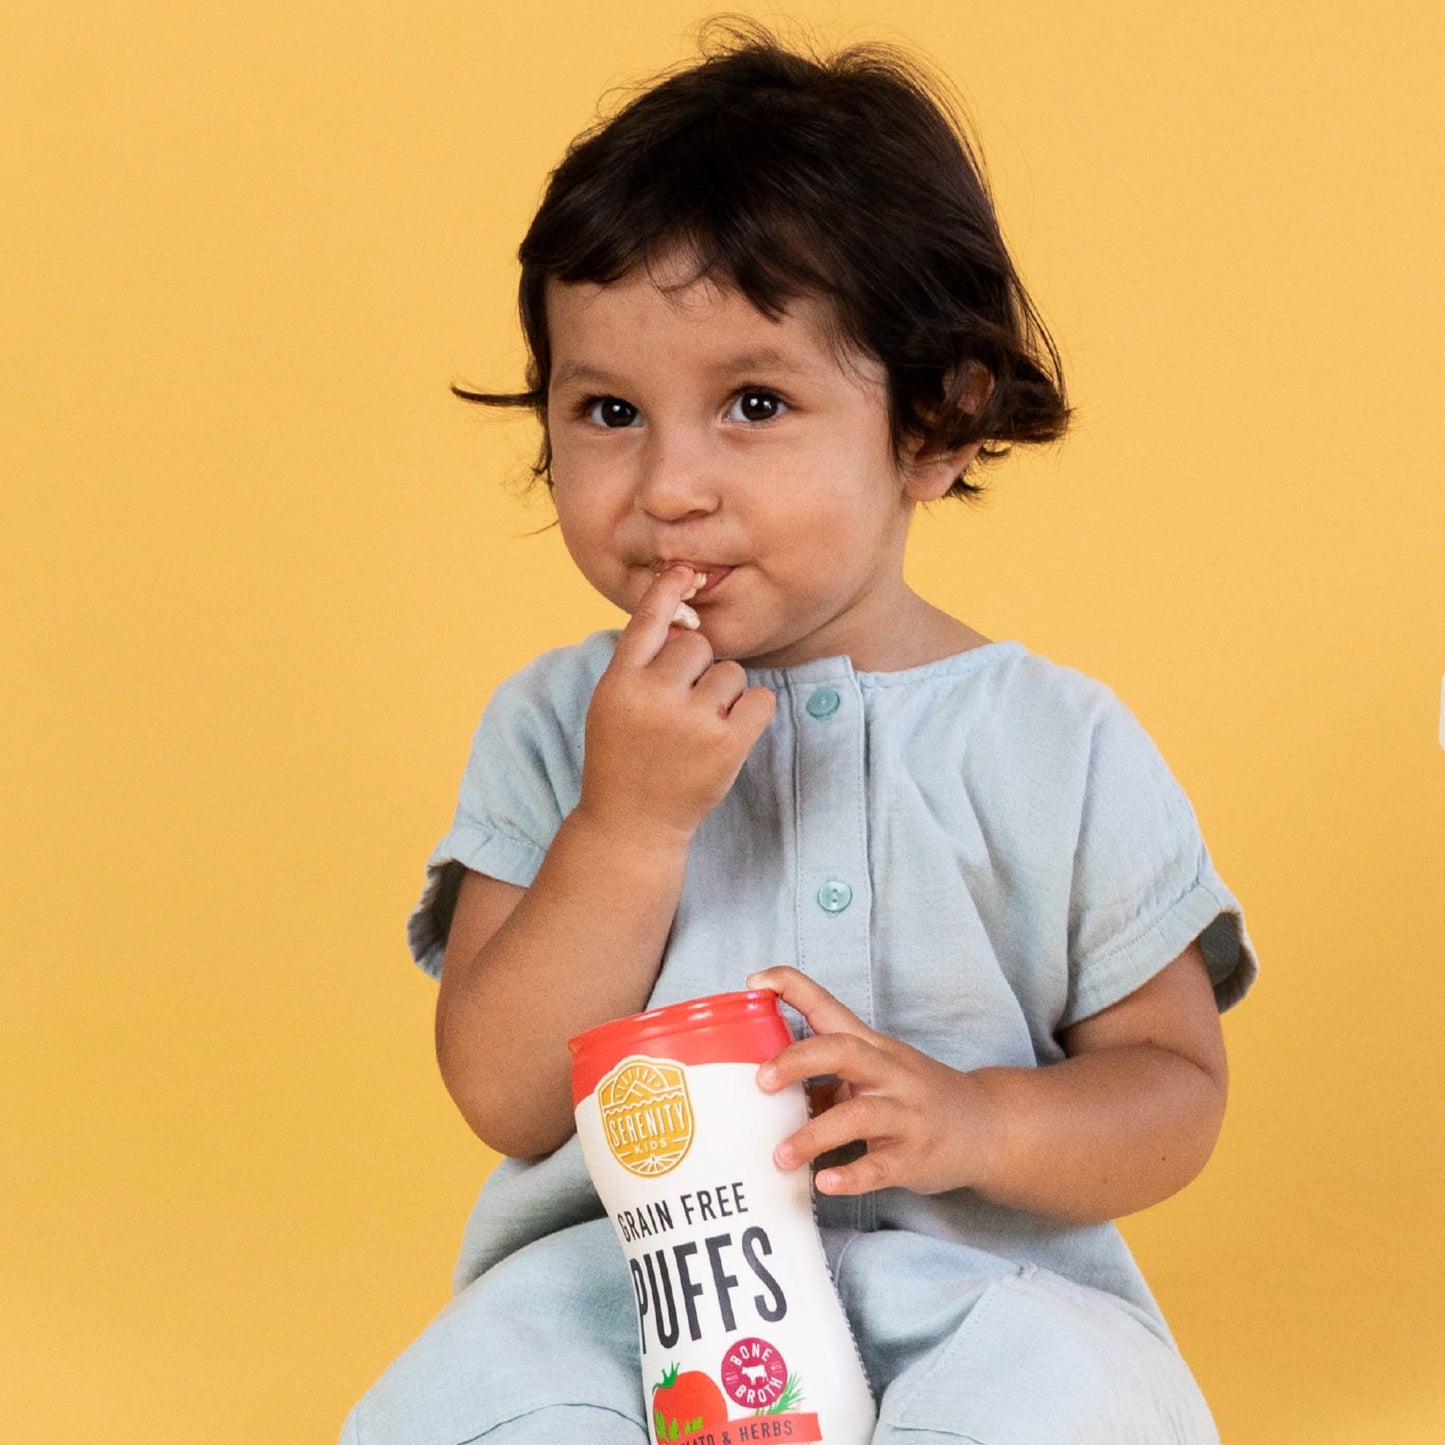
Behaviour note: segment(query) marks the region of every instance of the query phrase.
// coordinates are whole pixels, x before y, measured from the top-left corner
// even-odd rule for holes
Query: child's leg
[[[1218,1436],[1207,1407],[1189,1371],[1175,1349],[1119,1301],[1041,1270],[1028,1267],[963,1291],[966,1313],[941,1343],[902,1370],[884,1390],[874,1445],[921,1445],[965,1441],[1001,1445],[1218,1445]]]
[[[428,1442],[445,1440],[451,1445],[536,1445],[540,1442],[585,1442],[589,1445],[643,1445],[651,1439],[638,1424],[592,1406],[546,1406],[466,1438],[453,1435],[386,1434],[379,1436],[368,1425],[361,1423],[362,1408],[359,1404],[344,1424],[339,1445],[371,1445],[374,1440]]]
[[[458,1295],[360,1401],[342,1428],[341,1445],[462,1445],[473,1440],[492,1445],[521,1445],[542,1440],[585,1440],[591,1445],[644,1445],[650,1437],[644,1422],[634,1301],[610,1221],[598,1220],[557,1233],[509,1257]]]
[[[1218,1445],[1218,1435],[1193,1378],[1156,1317],[1117,1297],[968,1245],[900,1229],[859,1232],[823,1230],[831,1265],[880,1406],[874,1445]]]

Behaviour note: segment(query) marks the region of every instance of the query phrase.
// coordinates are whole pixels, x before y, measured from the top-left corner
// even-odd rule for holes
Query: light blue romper
[[[1127,996],[1199,938],[1222,1009],[1242,998],[1258,968],[1237,901],[1216,874],[1188,801],[1140,724],[1105,685],[1005,640],[905,672],[857,673],[845,657],[749,674],[778,693],[778,710],[729,794],[696,833],[673,930],[649,1007],[741,987],[750,970],[790,962],[818,980],[872,1026],[963,1070],[989,1065],[1033,1067],[1060,1061],[1059,1031]],[[1218,1440],[1208,1411],[1122,1238],[1112,1224],[1072,1226],[992,1204],[963,1189],[930,1197],[892,1188],[861,1197],[817,1199],[829,1259],[880,1406],[876,1442],[972,1441],[987,1445],[1191,1445]],[[621,1249],[589,1183],[575,1137],[548,1158],[503,1161],[487,1180],[465,1231],[452,1302],[361,1400],[343,1427],[343,1445],[517,1445],[517,1441],[641,1445],[649,1440],[631,1286]],[[408,928],[417,962],[436,975],[464,868],[527,886],[561,820],[579,801],[585,709],[617,638],[608,631],[544,655],[498,688],[474,738],[454,823],[429,860],[427,888]]]

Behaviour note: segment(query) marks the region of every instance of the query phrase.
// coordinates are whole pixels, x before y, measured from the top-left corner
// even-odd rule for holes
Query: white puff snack
[[[700,620],[695,610],[686,605],[688,600],[694,597],[707,580],[706,574],[694,572],[694,579],[688,590],[684,594],[672,620],[674,624],[680,625],[690,630],[697,630],[700,626]]]

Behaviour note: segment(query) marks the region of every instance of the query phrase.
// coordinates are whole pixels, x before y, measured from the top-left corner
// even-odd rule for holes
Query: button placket
[[[862,694],[851,671],[841,677],[789,690],[795,737],[795,839],[797,866],[795,905],[800,967],[870,1026],[874,1024],[871,947],[871,899],[867,858],[865,776],[865,723]],[[820,1225],[851,1229],[870,1228],[873,1222],[872,1201],[866,1196],[817,1196],[816,1205]]]
[[[849,673],[840,678],[799,683],[792,695],[797,753],[796,785],[797,911],[800,963],[807,972],[865,1021],[872,1025],[870,898],[866,839],[864,710],[855,678]]]

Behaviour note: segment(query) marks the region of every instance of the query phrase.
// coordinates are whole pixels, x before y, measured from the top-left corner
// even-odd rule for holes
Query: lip
[[[687,559],[670,559],[654,565],[651,569],[655,575],[660,575],[676,565],[690,568],[693,572],[706,574],[707,581],[689,600],[694,603],[707,597],[730,573],[734,568],[730,565],[697,561]]]

